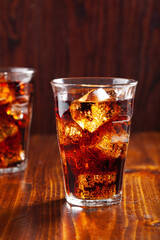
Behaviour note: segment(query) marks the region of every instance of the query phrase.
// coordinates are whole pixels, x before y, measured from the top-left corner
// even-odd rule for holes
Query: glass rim
[[[132,79],[128,78],[112,77],[69,77],[67,78],[56,78],[50,81],[51,85],[56,87],[69,86],[89,87],[109,87],[113,88],[114,87],[135,86],[136,86],[138,82],[137,80]],[[101,81],[98,83],[96,82],[95,84],[94,81],[98,81],[99,80]],[[112,83],[109,83],[109,81],[111,82],[112,80]],[[103,82],[103,83],[100,82],[104,81]],[[92,80],[93,82],[91,82]],[[114,82],[115,80],[115,84]]]
[[[1,74],[6,75],[12,75],[16,74],[17,75],[21,75],[32,74],[32,75],[37,71],[33,68],[23,67],[0,67],[0,76]]]

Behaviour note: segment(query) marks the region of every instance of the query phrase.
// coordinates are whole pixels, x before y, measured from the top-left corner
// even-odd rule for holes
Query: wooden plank
[[[55,135],[44,136],[36,135],[31,138],[29,160],[28,166],[25,173],[0,175],[0,187],[1,191],[0,200],[0,239],[4,240],[25,239],[54,239],[59,240],[82,239],[123,240],[127,239],[134,240],[140,239],[151,240],[158,240],[160,235],[160,153],[160,133],[156,132],[150,133],[140,133],[134,134],[131,138],[128,154],[123,184],[123,195],[121,204],[103,208],[87,209],[71,206],[65,202],[64,195],[61,166],[56,139]]]

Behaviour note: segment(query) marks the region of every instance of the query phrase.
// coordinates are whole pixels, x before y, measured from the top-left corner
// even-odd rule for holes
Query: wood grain
[[[0,239],[17,240],[21,239],[25,240],[32,239],[36,240],[43,239],[68,240],[72,239],[79,240],[97,239],[106,240],[122,240],[126,239],[133,240],[143,239],[148,240],[158,240],[160,235],[160,153],[160,133],[151,132],[149,133],[137,133],[132,135],[130,143],[126,165],[126,172],[124,176],[123,187],[123,198],[120,204],[104,208],[88,209],[72,206],[66,203],[64,198],[64,194],[61,168],[57,144],[56,135],[35,135],[31,137],[29,160],[27,169],[24,173],[5,175],[0,175]]]
[[[160,130],[160,113],[159,109],[160,103],[160,71],[159,67],[160,59],[160,0],[102,0],[98,1],[84,0],[34,0],[30,1],[26,0],[0,0],[0,66],[27,66],[34,67],[37,71],[34,83],[34,111],[32,129],[32,133],[41,133],[45,134],[55,132],[55,125],[53,99],[50,83],[51,79],[60,77],[91,76],[111,76],[133,78],[137,79],[139,82],[137,90],[135,105],[135,112],[133,120],[133,130],[136,131]]]

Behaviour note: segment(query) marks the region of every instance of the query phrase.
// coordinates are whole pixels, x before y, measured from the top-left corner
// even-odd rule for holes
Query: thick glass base
[[[27,164],[28,163],[24,162],[20,164],[17,164],[17,166],[5,168],[0,168],[0,174],[15,173],[19,172],[24,171],[27,165]]]
[[[72,195],[68,196],[66,193],[66,199],[69,204],[83,207],[100,207],[109,206],[115,204],[119,204],[121,200],[122,194],[122,192],[118,193],[120,194],[115,195],[111,198],[107,199],[89,200],[84,200],[76,198]]]

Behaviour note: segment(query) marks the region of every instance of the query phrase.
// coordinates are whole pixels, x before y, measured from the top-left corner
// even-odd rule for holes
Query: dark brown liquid
[[[119,194],[122,188],[122,178],[128,143],[130,126],[130,118],[132,114],[132,100],[126,100],[124,101],[119,101],[101,102],[97,103],[93,102],[74,103],[58,101],[56,109],[57,127],[61,155],[63,163],[65,181],[67,194],[82,199],[105,199],[117,194]],[[104,114],[103,108],[107,112]],[[96,120],[96,113],[98,117]],[[100,126],[98,125],[100,120]]]
[[[6,168],[16,166],[24,161],[26,152],[27,136],[28,134],[29,122],[31,115],[31,103],[32,83],[25,83],[6,81],[1,78],[0,81],[0,168]]]

